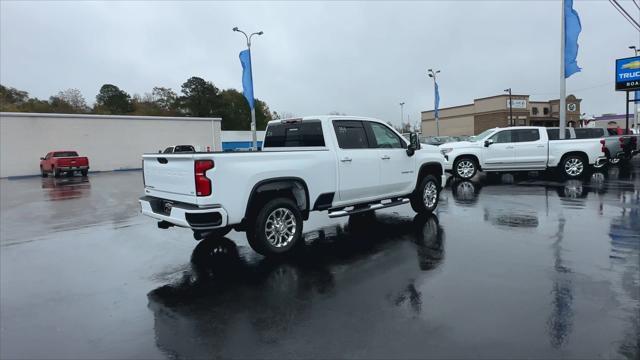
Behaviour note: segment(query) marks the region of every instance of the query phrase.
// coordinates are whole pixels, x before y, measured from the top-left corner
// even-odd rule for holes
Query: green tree
[[[210,117],[223,112],[217,107],[220,105],[219,94],[219,89],[214,86],[214,84],[198,77],[191,77],[184,83],[183,83],[181,88],[183,96],[180,97],[180,109],[186,114],[196,117]]]
[[[40,100],[36,98],[30,98],[18,107],[20,112],[39,113],[47,113],[54,112],[49,102],[45,100]]]
[[[177,101],[178,97],[176,93],[172,89],[168,88],[160,87],[154,87],[151,94],[153,101],[161,110],[167,113],[175,114],[177,105]]]
[[[273,119],[272,114],[268,106],[264,101],[255,98],[256,121],[256,126],[257,130],[265,130],[267,123]]]
[[[94,111],[98,113],[119,114],[126,114],[132,112],[133,108],[130,95],[116,86],[111,84],[104,84],[96,97],[96,105]]]
[[[51,96],[48,103],[50,108],[50,112],[61,113],[78,113],[74,107],[69,103],[62,98],[58,96]]]
[[[11,112],[22,111],[18,108],[22,105],[29,99],[28,93],[26,91],[22,91],[12,87],[6,87],[0,84],[0,111],[7,112]]]

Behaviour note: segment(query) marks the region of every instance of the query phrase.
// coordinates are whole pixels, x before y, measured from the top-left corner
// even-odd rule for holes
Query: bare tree
[[[78,113],[84,113],[89,112],[89,107],[88,107],[84,98],[81,93],[78,89],[68,89],[59,92],[55,97],[65,102],[70,105],[73,110]]]

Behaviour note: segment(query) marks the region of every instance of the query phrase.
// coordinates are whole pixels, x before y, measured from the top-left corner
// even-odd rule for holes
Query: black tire
[[[430,214],[435,210],[438,204],[440,191],[440,187],[438,179],[433,175],[427,175],[422,178],[418,186],[410,198],[410,204],[414,211],[419,214]],[[436,194],[432,194],[434,190]]]
[[[560,164],[560,170],[561,174],[567,178],[573,179],[578,178],[584,175],[587,169],[587,164],[583,156],[575,154],[570,154],[563,158]]]
[[[88,173],[88,170],[81,170],[81,174],[83,177],[87,177]]]
[[[228,234],[232,229],[232,228],[228,226],[228,227],[219,228],[211,230],[206,230],[205,235],[206,239],[212,238],[221,238]]]
[[[61,172],[57,169],[56,170],[54,167],[53,172],[55,178],[59,178],[61,176]]]
[[[41,166],[40,170],[41,172],[41,177],[44,178],[48,177],[48,175]]]
[[[249,224],[246,233],[247,240],[252,248],[257,252],[265,256],[272,256],[283,255],[294,249],[297,245],[301,243],[303,224],[302,213],[294,201],[288,198],[276,198],[270,200],[263,204]],[[288,237],[286,233],[277,234],[278,230],[268,230],[269,223],[271,223],[271,229],[277,227],[271,221],[278,218],[280,213],[283,217],[284,223],[282,231],[288,230],[293,233]],[[268,238],[267,232],[270,232],[273,237]],[[290,219],[294,219],[294,223],[289,223]],[[278,242],[285,244],[277,245]],[[286,229],[288,223],[290,228]]]
[[[462,179],[467,180],[471,179],[477,173],[478,169],[478,165],[475,159],[471,157],[466,157],[464,156],[459,158],[454,162],[453,169],[453,174],[458,177]],[[458,167],[462,165],[465,168],[470,170],[464,172]]]

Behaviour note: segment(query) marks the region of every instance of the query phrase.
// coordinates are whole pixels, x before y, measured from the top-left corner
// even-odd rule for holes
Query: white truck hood
[[[474,142],[466,141],[462,141],[458,142],[455,142],[445,143],[441,145],[440,144],[440,148],[450,148],[454,149],[469,148],[474,148],[481,147],[483,146],[483,142],[478,141]]]

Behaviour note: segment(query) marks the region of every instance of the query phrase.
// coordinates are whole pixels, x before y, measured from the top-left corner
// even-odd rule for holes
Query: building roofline
[[[146,116],[124,115],[108,115],[86,114],[75,114],[53,113],[37,113],[15,112],[0,112],[0,118],[7,117],[33,117],[56,118],[75,118],[80,119],[84,118],[100,120],[108,120],[112,119],[121,120],[170,120],[193,121],[214,121],[221,122],[222,118],[212,117],[179,117],[157,116]]]
[[[447,110],[452,109],[460,108],[464,107],[473,106],[475,105],[472,103],[471,104],[461,105],[450,107],[443,108],[439,108],[439,111]],[[430,112],[434,112],[434,110],[429,110],[425,111],[421,111],[421,114]]]
[[[480,100],[484,100],[493,98],[504,97],[509,97],[509,94],[498,94],[500,95],[495,95],[491,96],[478,98],[474,99],[474,101]],[[513,94],[510,96],[515,97],[528,97],[531,95],[517,94]]]

